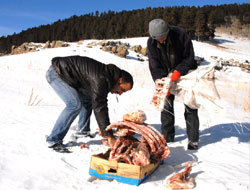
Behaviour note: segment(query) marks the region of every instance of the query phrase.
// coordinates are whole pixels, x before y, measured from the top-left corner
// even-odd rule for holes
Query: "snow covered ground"
[[[195,189],[202,190],[221,189],[250,190],[250,148],[249,144],[250,134],[250,116],[249,112],[250,102],[250,74],[242,71],[238,68],[232,67],[224,71],[216,71],[216,84],[224,105],[224,109],[210,110],[205,107],[199,110],[200,126],[200,147],[198,151],[186,150],[187,138],[185,130],[184,109],[182,102],[175,102],[176,124],[176,142],[168,144],[172,153],[159,168],[138,187],[112,181],[97,179],[91,180],[89,173],[90,159],[92,154],[104,152],[108,149],[102,144],[99,136],[93,139],[87,138],[80,138],[70,149],[74,152],[70,154],[60,154],[46,147],[45,136],[49,134],[59,114],[64,106],[59,98],[48,84],[45,78],[45,74],[53,57],[57,56],[78,55],[91,57],[105,63],[113,63],[133,74],[135,84],[132,90],[118,97],[118,102],[115,95],[109,95],[109,108],[111,122],[121,121],[122,115],[132,110],[141,109],[147,114],[147,122],[160,130],[160,113],[149,104],[154,90],[154,85],[149,72],[147,58],[143,57],[146,61],[142,62],[138,61],[135,53],[130,51],[127,59],[117,57],[113,54],[102,51],[99,47],[87,48],[87,44],[96,40],[88,40],[80,44],[72,43],[70,47],[51,49],[43,49],[37,52],[0,57],[0,102],[1,108],[0,113],[0,188],[6,190],[56,190],[111,189],[115,190],[132,189],[166,189],[166,179],[183,168],[174,169],[173,166],[190,160],[198,159],[191,172],[191,177],[195,178],[196,184]],[[194,41],[195,55],[205,58],[206,64],[215,63],[211,56],[217,56],[225,59],[246,60],[250,61],[250,45],[249,41],[238,39],[219,34],[216,38],[224,48],[219,48],[211,44]],[[140,45],[146,47],[147,38],[133,38],[129,39],[123,39],[119,41],[130,43],[130,45]],[[76,124],[76,120],[65,139],[65,144],[69,141]],[[94,133],[98,127],[93,115],[91,121],[91,129]],[[81,142],[89,145],[89,149],[80,149]]]

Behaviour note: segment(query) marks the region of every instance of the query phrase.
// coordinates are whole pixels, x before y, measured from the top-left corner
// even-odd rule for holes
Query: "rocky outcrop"
[[[45,45],[35,43],[31,42],[26,42],[19,46],[17,46],[13,45],[11,48],[11,53],[12,55],[25,53],[38,51],[43,48],[50,48],[65,47],[69,46],[69,44],[63,41],[51,41],[53,42],[47,41],[45,44]]]
[[[228,67],[240,67],[242,70],[250,73],[250,64],[249,60],[242,61],[236,60],[235,60],[232,58],[227,60],[227,59],[220,58],[216,56],[211,56],[211,58],[215,60],[217,65],[216,65],[215,69],[220,70],[224,69],[225,71],[227,68]]]
[[[41,48],[43,47],[39,44],[31,43],[33,42],[29,43],[26,42],[21,45],[17,47],[18,46],[13,45],[11,48],[11,54],[18,54],[30,52],[37,51],[37,49]]]
[[[95,45],[100,45],[102,50],[108,52],[113,53],[118,56],[124,58],[129,54],[128,50],[128,46],[130,45],[126,44],[122,44],[119,40],[118,42],[112,41],[103,41],[99,42]],[[94,45],[93,43],[92,45]]]
[[[144,55],[142,56],[147,56],[147,49],[145,46],[143,49],[141,45],[136,45],[132,47],[131,50],[135,52]]]
[[[145,48],[142,48],[140,52],[143,56],[147,56],[147,47],[143,47]]]
[[[66,47],[70,46],[69,45],[69,44],[63,41],[52,41],[51,46],[51,48]]]
[[[143,61],[145,60],[141,58],[142,54],[143,56],[147,56],[147,48],[142,48],[142,46],[140,45],[136,45],[132,47],[129,46],[131,45],[127,43],[123,43],[119,41],[100,41],[98,42],[92,42],[87,45],[87,47],[92,48],[90,47],[97,46],[101,46],[101,49],[104,51],[112,53],[120,57],[125,58],[126,58],[129,53],[129,51],[127,50],[133,51],[137,53],[138,53],[137,56],[139,61]]]
[[[50,40],[49,42],[48,40],[45,44],[44,48],[51,48]]]
[[[115,50],[114,54],[120,57],[126,58],[126,57],[129,53],[125,45],[121,45],[116,48],[111,48],[114,50]]]
[[[137,53],[141,53],[140,52],[142,48],[142,46],[140,45],[136,45],[132,47],[131,50]]]

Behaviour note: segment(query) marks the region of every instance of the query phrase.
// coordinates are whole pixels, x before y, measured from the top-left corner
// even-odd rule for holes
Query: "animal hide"
[[[207,108],[212,106],[216,106],[217,107],[222,108],[220,104],[221,104],[219,95],[215,85],[214,66],[210,67],[206,67],[205,66],[201,67],[198,67],[197,69],[190,72],[186,75],[182,77],[180,77],[179,81],[176,83],[172,83],[171,90],[170,90],[172,94],[176,95],[177,97],[183,101],[183,103],[193,109],[197,109],[201,107]]]
[[[179,80],[175,82],[171,82],[165,78],[162,79],[162,82],[166,82],[169,83],[165,85],[168,89],[170,85],[170,92],[175,95],[177,99],[181,101],[186,105],[193,109],[198,109],[202,107],[206,109],[215,108],[222,108],[219,95],[216,88],[215,83],[215,78],[214,73],[215,71],[214,66],[201,66],[194,70],[190,71],[187,75],[181,76]],[[153,104],[157,109],[161,111],[164,107],[159,105],[165,105],[166,97],[160,102]],[[157,93],[159,94],[156,90],[153,97],[153,101],[155,98]],[[166,88],[164,92],[169,91]],[[166,77],[169,78],[171,77]]]

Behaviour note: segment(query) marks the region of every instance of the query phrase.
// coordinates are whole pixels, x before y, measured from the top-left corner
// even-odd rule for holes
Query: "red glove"
[[[176,81],[180,78],[181,74],[181,73],[176,70],[174,70],[170,78],[171,78],[174,83]]]

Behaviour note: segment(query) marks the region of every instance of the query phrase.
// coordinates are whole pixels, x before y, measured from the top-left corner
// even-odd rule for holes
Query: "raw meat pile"
[[[123,116],[123,121],[120,121],[113,123],[106,128],[106,130],[114,130],[114,138],[109,141],[103,141],[103,143],[111,148],[110,154],[108,159],[135,165],[145,166],[151,163],[154,163],[167,158],[170,153],[169,147],[168,147],[164,137],[161,133],[152,126],[143,122],[146,120],[146,116],[144,112],[140,110],[128,113]],[[133,135],[139,135],[139,139]]]
[[[175,190],[176,189],[193,189],[195,185],[194,182],[194,178],[186,179],[189,178],[190,173],[192,168],[192,164],[190,164],[183,170],[185,171],[180,172],[175,174],[167,180],[166,187],[169,189]]]

